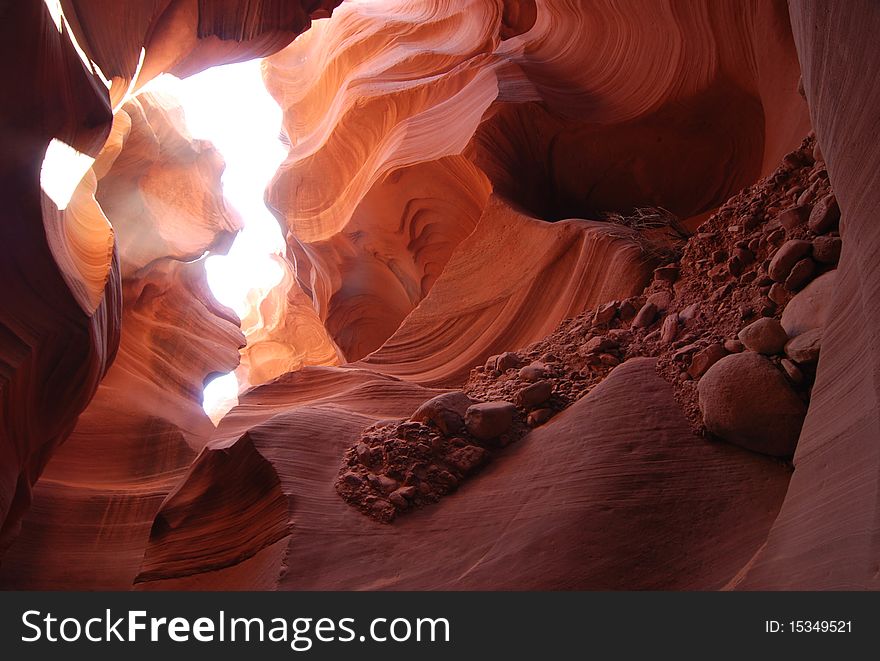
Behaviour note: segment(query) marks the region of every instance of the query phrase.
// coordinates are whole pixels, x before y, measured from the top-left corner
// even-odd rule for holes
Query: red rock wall
[[[326,16],[337,1],[293,3],[65,2],[66,21],[93,62],[85,66],[68,38],[55,25],[43,2],[6,3],[0,13],[3,100],[0,106],[0,183],[5,217],[0,225],[0,498],[0,553],[14,540],[31,501],[32,487],[93,396],[116,355],[123,315],[127,326],[119,365],[108,377],[70,452],[61,458],[41,489],[35,520],[15,553],[24,564],[4,563],[6,578],[28,586],[97,585],[120,588],[130,583],[140,557],[138,530],[147,531],[155,508],[169,488],[168,476],[188,462],[194,448],[202,444],[211,425],[200,409],[202,382],[209,374],[233,369],[242,340],[233,314],[216,306],[206,287],[201,265],[185,266],[178,262],[227,246],[240,224],[225,208],[218,188],[223,161],[209,144],[189,140],[178,116],[160,99],[144,97],[121,108],[144,46],[151,52],[137,80],[140,85],[164,68],[185,74],[221,62],[268,54],[287,44],[316,17]],[[52,137],[97,158],[63,212],[40,192],[40,164]],[[53,573],[79,562],[85,549],[120,561],[104,574],[73,577]],[[58,566],[46,575],[35,576],[30,543]],[[102,517],[98,503],[121,504],[112,520]],[[93,68],[95,63],[115,81],[111,95]],[[81,480],[65,475],[60,486],[56,479],[70,469],[84,474]],[[97,454],[109,463],[82,470]],[[64,517],[87,501],[80,518]],[[67,544],[50,540],[66,539],[72,529],[78,536]],[[128,307],[122,306],[123,274]],[[119,111],[111,115],[111,96]],[[177,326],[188,322],[189,334]]]
[[[791,4],[792,24],[803,70],[804,87],[817,135],[842,212],[841,229],[844,245],[811,404],[794,459],[796,469],[782,510],[763,548],[740,584],[740,588],[811,589],[879,589],[878,550],[880,539],[876,480],[880,469],[880,396],[876,387],[880,360],[876,354],[880,324],[880,274],[875,263],[880,245],[880,226],[875,222],[880,201],[880,157],[876,145],[876,129],[880,99],[880,91],[863,72],[879,70],[880,58],[876,35],[880,27],[880,7],[868,0],[842,4],[795,0]]]
[[[43,200],[39,180],[40,164],[50,140],[58,137],[86,153],[97,155],[109,132],[111,117],[107,92],[83,66],[69,42],[62,39],[44,5],[36,2],[5,3],[0,14],[0,53],[3,62],[0,109],[0,188],[4,203],[0,225],[0,423],[0,552],[9,544],[30,501],[30,490],[55,448],[69,435],[78,415],[88,403],[115,354],[119,339],[120,291],[118,265],[107,253],[103,275],[92,283],[95,306],[88,310],[82,307],[51,250],[44,223]]]
[[[397,0],[341,6],[333,20],[314,29],[268,60],[267,85],[285,111],[285,131],[293,147],[269,189],[269,201],[289,229],[288,244],[303,288],[346,360],[359,360],[388,341],[395,356],[376,358],[383,367],[401,359],[398,326],[424,300],[421,314],[431,314],[430,290],[460,242],[472,232],[469,243],[496,241],[487,200],[491,190],[534,219],[596,218],[603,212],[649,205],[664,206],[685,218],[707,211],[768,170],[809,131],[805,104],[797,92],[798,67],[784,2],[678,4],[636,2],[631,10],[606,3],[576,3],[546,0],[516,6],[488,0],[420,4]],[[559,314],[633,291],[642,275],[618,271],[606,281],[619,283],[619,291],[599,288],[589,296],[556,291]],[[460,312],[474,313],[487,275],[476,270],[452,283],[463,298]],[[540,322],[516,338],[527,343],[545,335],[562,317],[535,313]],[[479,362],[492,352],[492,332],[470,339],[467,361]],[[528,254],[510,258],[525,260],[536,274],[551,256],[537,242]]]

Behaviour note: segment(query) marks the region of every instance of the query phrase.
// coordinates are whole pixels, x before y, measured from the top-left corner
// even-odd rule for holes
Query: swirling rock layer
[[[112,82],[109,95],[37,2],[3,8],[4,44],[24,66],[4,73],[2,89],[22,89],[20,104],[3,104],[1,186],[10,222],[1,224],[0,387],[0,545],[8,546],[0,582],[17,587],[360,589],[563,589],[876,588],[878,428],[876,266],[877,151],[872,140],[879,95],[857,72],[877,68],[880,12],[868,2],[830,8],[812,0],[722,3],[463,0],[350,2],[284,49],[293,37],[339,2],[144,0],[119,13],[118,3],[62,1],[67,21],[83,49]],[[127,95],[159,72],[191,73],[213,64],[267,54],[266,84],[284,111],[283,138],[291,147],[266,196],[288,239],[284,284],[253,305],[241,382],[256,384],[214,432],[198,403],[205,378],[235,368],[242,340],[234,317],[211,300],[199,256],[226,246],[240,225],[218,192],[222,160],[209,144],[191,141],[176,110],[160,97]],[[510,376],[495,354],[521,348],[532,358],[562,337],[566,342],[550,405],[528,412],[529,431],[454,493],[383,526],[348,506],[333,489],[343,459],[364,433],[407,418],[428,399],[476,378],[500,397],[512,394],[540,364]],[[817,368],[777,356],[773,359],[810,402],[793,465],[693,435],[694,411],[682,393],[719,358],[744,346],[721,338],[751,315],[775,316],[793,292],[839,259]],[[52,137],[97,157],[66,210],[56,209],[37,189],[38,162]],[[811,254],[780,266],[778,242],[808,237]],[[671,229],[702,229],[691,240],[644,225],[646,211]],[[818,189],[830,195],[824,161],[842,218],[830,197],[804,215]],[[102,570],[71,575],[66,568],[85,565]],[[580,377],[590,388],[557,390]]]

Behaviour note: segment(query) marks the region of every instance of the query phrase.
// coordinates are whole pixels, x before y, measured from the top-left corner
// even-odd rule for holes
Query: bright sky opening
[[[265,189],[288,151],[278,138],[282,122],[282,111],[262,83],[260,59],[247,62],[216,67],[182,80],[166,74],[151,82],[146,88],[168,91],[180,101],[185,113],[187,125],[193,137],[210,140],[224,157],[227,166],[221,179],[226,200],[241,213],[244,226],[227,255],[210,256],[205,262],[209,284],[216,298],[242,316],[247,310],[247,293],[253,289],[267,290],[279,282],[283,274],[279,265],[270,258],[271,254],[284,254],[285,242],[278,223],[265,206],[263,199]],[[234,373],[211,380],[204,391],[203,408],[215,421],[237,402],[238,383]]]

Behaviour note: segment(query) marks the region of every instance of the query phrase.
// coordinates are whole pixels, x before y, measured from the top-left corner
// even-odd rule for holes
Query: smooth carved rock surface
[[[402,405],[430,394],[412,383],[385,380],[364,371],[312,367],[244,395],[241,406],[224,419],[219,431],[232,440],[215,442],[196,462],[175,496],[180,501],[214,489],[214,504],[207,518],[188,518],[173,529],[157,528],[146,551],[138,588],[240,587],[268,581],[279,589],[478,589],[718,588],[730,580],[761,544],[785,492],[789,471],[775,462],[723,444],[707,444],[694,436],[675,406],[669,385],[656,375],[651,359],[626,362],[591,394],[510,448],[506,457],[489,465],[473,482],[435,505],[412,513],[389,526],[377,524],[344,503],[333,491],[341,454],[376,417],[409,415]],[[223,544],[215,548],[215,540],[242,537],[275,519],[267,513],[240,530],[241,517],[217,515],[260,489],[260,501],[269,506],[279,496],[276,484],[229,478],[214,456],[231,450],[249,464],[267,461],[277,476],[289,510],[289,535],[277,543],[266,533],[246,546],[248,559],[236,565]],[[642,543],[632,544],[632,530],[639,530]],[[431,563],[412,562],[424,554]],[[307,387],[317,399],[304,399]],[[624,473],[614,468],[622,462],[628,467]],[[227,563],[227,568],[205,573]]]
[[[59,30],[43,2],[6,3],[0,11],[0,51],[6,64],[0,85],[15,96],[2,104],[0,190],[4,199],[5,218],[0,227],[0,403],[0,553],[10,544],[31,501],[31,489],[55,450],[67,438],[114,359],[119,342],[122,310],[121,273],[171,253],[158,246],[173,245],[193,256],[199,246],[223,248],[238,222],[225,217],[226,235],[213,232],[223,212],[192,213],[202,194],[211,199],[206,208],[223,209],[219,189],[202,186],[198,179],[218,177],[222,162],[208,144],[177,140],[180,165],[145,173],[142,161],[156,161],[156,129],[167,139],[181,128],[156,102],[131,102],[122,110],[137,70],[137,87],[164,70],[183,75],[220,63],[269,54],[288,44],[316,18],[327,16],[339,0],[296,2],[259,1],[143,0],[123,2],[63,0],[65,32]],[[39,165],[53,137],[96,159],[65,210],[61,211],[39,191]],[[143,202],[134,212],[163,218],[164,226],[141,227],[134,218],[115,213],[120,226],[115,228],[97,199],[101,181],[121,156],[114,175],[130,176],[123,163],[131,159],[144,177],[138,186],[123,185],[117,200],[126,205],[128,195]],[[135,240],[129,260],[119,260],[121,238],[138,236],[141,231],[153,237],[146,246]],[[191,236],[181,218],[206,227],[207,232]],[[67,34],[72,31],[90,62],[83,63]],[[112,81],[109,93],[95,66]],[[146,54],[138,72],[142,47]]]
[[[880,399],[874,384],[880,361],[876,350],[880,313],[876,292],[880,289],[880,270],[877,266],[880,236],[875,216],[880,205],[880,154],[873,139],[880,100],[880,89],[851,73],[854,67],[864,71],[880,68],[880,55],[875,36],[880,27],[880,7],[867,0],[848,3],[845,8],[811,0],[791,2],[792,24],[803,69],[803,81],[816,131],[842,213],[841,236],[848,244],[834,277],[827,276],[828,299],[810,315],[811,323],[801,324],[801,330],[824,326],[822,349],[812,401],[794,459],[795,471],[786,501],[765,545],[739,584],[742,588],[880,589],[876,564],[880,516],[876,494],[880,460],[877,431],[880,426]]]
[[[0,541],[3,587],[308,589],[461,588],[579,589],[876,588],[878,437],[878,282],[880,160],[874,138],[880,93],[861,72],[880,69],[880,10],[866,0],[839,7],[808,0],[753,3],[524,0],[347,2],[292,44],[295,36],[339,5],[338,0],[140,0],[133,2],[62,0],[69,29],[112,84],[109,91],[53,24],[43,3],[7,3],[0,12],[0,50],[9,66],[0,81],[17,102],[0,104],[0,186],[6,215],[0,226]],[[405,418],[494,357],[527,347],[586,310],[603,324],[632,319],[648,303],[655,308],[631,330],[644,342],[650,333],[695,355],[674,386],[711,390],[713,377],[735,362],[762,360],[763,383],[812,385],[812,400],[800,435],[786,431],[784,455],[797,443],[793,469],[752,451],[699,439],[651,360],[629,360],[565,410],[556,409],[559,388],[520,424],[524,434],[457,491],[386,526],[344,504],[333,489],[342,457],[367,427]],[[211,299],[199,255],[225,249],[241,224],[219,194],[222,160],[209,144],[190,140],[180,114],[166,98],[130,95],[162,70],[184,76],[212,65],[268,54],[264,80],[285,114],[282,138],[291,148],[266,195],[287,236],[283,286],[253,299],[239,377],[251,389],[214,432],[198,404],[205,378],[235,368],[243,340],[234,316]],[[688,270],[657,257],[668,235],[609,222],[606,213],[661,206],[694,231],[714,209],[775,168],[809,131],[812,116],[817,142],[803,159],[833,184],[834,203],[808,182],[768,212],[780,228],[751,238],[752,220],[723,229],[744,239],[713,263],[718,278],[754,277],[769,293],[732,314],[778,316],[803,364],[741,352],[730,336],[688,338],[696,311],[667,309]],[[39,189],[39,164],[54,137],[96,158],[66,209],[60,211]],[[784,265],[747,261],[809,231],[827,232]],[[525,364],[555,357],[538,354],[498,372],[498,380],[544,378]],[[700,316],[736,286],[706,282]],[[586,355],[588,360],[618,362],[616,355]],[[406,505],[407,485],[389,494]],[[805,281],[838,263],[794,296]],[[798,218],[777,216],[798,205]]]
[[[230,371],[239,364],[238,350],[244,343],[236,315],[216,302],[207,284],[203,261],[180,261],[192,257],[178,247],[189,244],[199,257],[206,248],[226,243],[233,227],[226,220],[219,182],[224,163],[209,144],[195,143],[184,132],[180,107],[156,104],[154,97],[138,97],[125,105],[131,111],[150,106],[149,118],[140,114],[140,128],[115,132],[119,140],[110,140],[64,213],[69,215],[82,196],[97,208],[95,189],[114,228],[122,277],[121,338],[115,360],[63,446],[50,458],[33,494],[33,503],[0,567],[0,585],[25,589],[128,589],[137,573],[156,510],[214,431],[201,406],[203,384],[210,375]],[[149,192],[151,179],[167,182],[173,176],[182,188]],[[142,135],[152,136],[152,149],[142,150]],[[202,167],[201,154],[209,154],[209,167]],[[126,111],[118,111],[114,123],[129,115]],[[164,233],[170,241],[154,240]],[[127,204],[114,203],[125,196]],[[144,250],[153,250],[147,261]]]
[[[389,361],[380,346],[394,347],[393,363],[420,359],[412,347],[401,357],[399,327],[428,306],[431,288],[447,275],[461,241],[499,243],[499,229],[486,218],[496,215],[495,202],[486,203],[491,189],[525,216],[546,221],[595,217],[603,211],[654,203],[686,217],[706,211],[771,167],[808,129],[806,106],[797,92],[798,67],[782,2],[747,8],[756,31],[744,30],[740,9],[705,2],[682,13],[667,2],[623,8],[548,0],[525,3],[472,0],[429,8],[398,0],[375,3],[340,5],[331,21],[319,23],[290,46],[268,59],[266,84],[285,112],[285,133],[292,147],[269,189],[269,204],[283,216],[299,280],[346,360],[358,360],[379,348],[383,367]],[[483,280],[456,282],[468,309],[487,283]],[[505,261],[515,260],[527,241],[506,241]],[[519,260],[525,268],[540,269],[529,253]],[[746,70],[742,62],[753,60],[760,66]],[[611,298],[598,296],[589,303],[602,304]]]

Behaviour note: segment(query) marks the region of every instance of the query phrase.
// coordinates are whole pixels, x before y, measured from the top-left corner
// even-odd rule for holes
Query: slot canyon
[[[880,91],[869,71],[880,71],[880,4],[865,0],[393,0],[25,0],[0,3],[3,97],[0,118],[0,588],[38,590],[858,590],[880,589],[880,222]],[[158,84],[169,75],[185,81],[224,65],[253,61],[278,113],[281,162],[259,195],[280,230],[279,250],[264,257],[277,275],[269,285],[247,287],[247,267],[220,266],[246,293],[235,310],[213,292],[208,262],[231,251],[253,217],[224,194],[233,157],[190,129],[187,105]],[[234,380],[237,400],[212,410],[204,388],[221,374]],[[59,152],[69,191],[50,191],[48,167]]]

